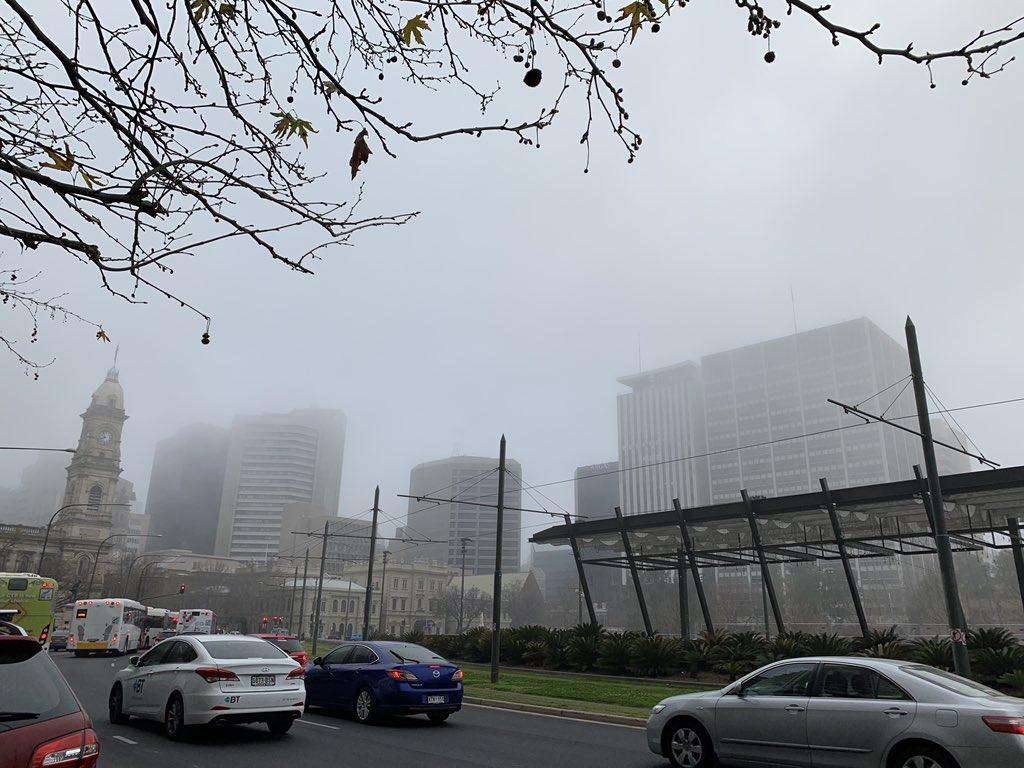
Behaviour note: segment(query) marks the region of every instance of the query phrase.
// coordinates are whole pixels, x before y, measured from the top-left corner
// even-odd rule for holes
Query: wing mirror
[[[314,665],[323,667],[323,658],[318,656],[318,657],[314,658],[312,662]]]
[[[129,658],[129,664],[134,667],[138,666],[140,660],[140,656],[136,655]]]

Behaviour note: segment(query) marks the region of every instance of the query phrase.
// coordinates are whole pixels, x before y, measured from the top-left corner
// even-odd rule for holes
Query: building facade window
[[[99,485],[93,485],[90,489],[88,496],[87,508],[93,511],[98,510],[103,494],[102,489]]]

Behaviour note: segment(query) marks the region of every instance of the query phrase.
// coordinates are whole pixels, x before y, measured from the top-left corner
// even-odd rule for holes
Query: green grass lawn
[[[486,665],[462,664],[465,675],[466,695],[499,700],[638,717],[646,717],[654,705],[666,697],[706,689],[686,686],[613,680],[515,670],[502,669],[498,683],[492,685]]]

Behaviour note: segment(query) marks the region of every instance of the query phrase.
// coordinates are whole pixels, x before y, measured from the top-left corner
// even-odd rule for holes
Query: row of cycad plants
[[[867,638],[843,637],[833,633],[784,632],[769,639],[756,632],[705,631],[691,640],[656,635],[651,638],[636,632],[608,632],[599,625],[582,624],[570,629],[550,629],[536,625],[502,631],[500,654],[502,663],[532,667],[648,677],[658,677],[682,673],[695,678],[704,673],[715,673],[733,680],[769,662],[805,656],[857,656],[905,660],[950,670],[953,664],[950,639],[937,637],[906,640],[893,628],[872,631]],[[1024,646],[1008,629],[987,628],[971,632],[969,643],[974,678],[986,683],[1024,694]],[[444,657],[474,662],[490,661],[491,633],[487,628],[476,628],[462,634],[428,638],[431,648]]]

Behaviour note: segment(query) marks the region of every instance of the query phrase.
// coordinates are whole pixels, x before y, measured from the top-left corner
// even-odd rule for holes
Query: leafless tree
[[[361,214],[359,186],[340,196],[328,187],[329,150],[324,134],[334,131],[352,136],[348,166],[352,180],[376,154],[394,155],[401,144],[499,133],[532,147],[571,97],[585,106],[581,140],[588,154],[595,122],[611,132],[631,161],[642,139],[630,126],[622,89],[613,82],[620,50],[682,15],[688,0],[622,0],[610,8],[603,0],[177,0],[101,3],[94,0],[57,0],[42,4],[0,0],[0,238],[30,251],[44,246],[95,269],[97,279],[111,294],[133,303],[161,296],[195,312],[205,324],[202,342],[209,343],[209,315],[175,291],[172,274],[178,263],[216,249],[242,249],[302,273],[311,273],[316,260],[368,228],[406,223],[415,213]],[[918,53],[912,45],[888,47],[879,42],[879,24],[860,30],[844,25],[831,7],[797,0],[734,0],[740,24],[766,47],[765,61],[775,60],[770,38],[786,13],[821,27],[837,45],[845,39],[867,49],[877,60],[902,59],[928,68],[941,59],[961,60],[965,82],[999,72],[1007,63],[1000,52],[1024,36],[1021,18],[970,36],[950,50]],[[81,319],[56,299],[25,290],[25,279],[39,270],[31,263],[0,284],[4,302],[20,312],[27,326],[0,326],[0,342],[29,373],[42,364],[21,342],[34,340],[39,318]],[[398,100],[384,102],[384,76],[413,86],[461,93],[486,116],[478,123],[461,123],[443,113],[417,122],[435,124],[420,130]],[[536,87],[543,79],[553,84],[545,107],[525,115],[486,115],[500,87]],[[470,68],[488,56],[512,60],[524,73],[496,85]],[[96,337],[107,339],[98,323]]]

